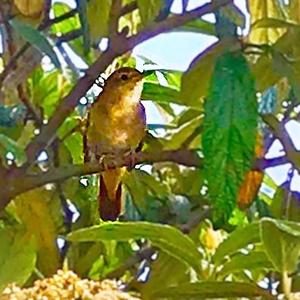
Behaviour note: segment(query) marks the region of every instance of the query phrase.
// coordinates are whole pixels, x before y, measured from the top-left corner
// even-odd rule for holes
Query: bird
[[[128,67],[122,67],[113,72],[107,79],[105,83],[102,91],[90,108],[88,115],[86,137],[86,161],[93,161],[104,162],[106,158],[131,157],[133,162],[137,151],[141,149],[142,142],[146,133],[146,120],[145,109],[141,101],[141,97],[143,86],[143,74],[134,68]],[[106,168],[100,173],[98,203],[100,218],[105,221],[116,221],[122,210],[122,178],[126,172],[126,167],[112,168]]]

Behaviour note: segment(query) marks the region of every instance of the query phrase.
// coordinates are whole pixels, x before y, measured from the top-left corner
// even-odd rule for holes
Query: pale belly
[[[100,123],[91,123],[88,132],[88,143],[89,151],[98,157],[107,154],[121,155],[127,152],[130,152],[136,149],[144,137],[145,133],[145,120],[144,115],[142,118],[139,110],[135,109],[130,111],[114,111],[112,115],[99,118],[102,122]]]

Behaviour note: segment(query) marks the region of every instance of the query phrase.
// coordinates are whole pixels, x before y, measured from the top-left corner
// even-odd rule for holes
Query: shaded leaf
[[[49,56],[52,62],[55,66],[56,68],[60,68],[60,63],[56,54],[52,47],[45,36],[39,31],[33,27],[21,21],[14,18],[11,22],[12,27],[22,35],[24,39],[34,46],[42,52]]]
[[[209,299],[237,297],[249,297],[262,296],[266,299],[277,299],[266,291],[254,284],[239,282],[217,282],[211,281],[213,282],[188,283],[165,289],[155,293],[154,298],[156,297],[160,299],[177,299],[187,299],[192,300]]]
[[[5,227],[7,228],[0,229],[0,239],[1,243],[0,252],[0,262],[1,266],[0,271],[0,292],[8,284],[13,282],[19,285],[23,285],[27,280],[29,278],[35,267],[36,259],[36,252],[34,240],[32,236],[23,230],[19,228]]]
[[[94,0],[90,0],[88,3],[87,10],[87,14],[88,22],[90,33],[92,43],[96,43],[99,42],[100,38],[105,37],[107,36],[108,32],[109,17],[111,4],[111,0],[102,1]]]
[[[6,154],[10,151],[13,155],[17,163],[21,163],[25,162],[26,158],[25,152],[23,147],[22,147],[16,142],[7,136],[3,134],[0,133],[0,154],[4,161],[6,160]]]
[[[128,222],[126,223],[114,222],[112,223],[107,223],[97,226],[81,229],[72,233],[67,236],[68,240],[80,242],[89,241],[102,241],[109,240],[126,241],[132,239],[139,239],[143,238],[148,239],[153,243],[153,245],[160,248],[171,256],[183,262],[192,267],[198,272],[200,269],[200,261],[202,257],[198,251],[196,246],[191,239],[173,227],[167,225],[163,225],[144,222]]]
[[[188,22],[181,26],[177,27],[172,30],[175,32],[187,32],[200,33],[210,35],[214,35],[216,34],[215,29],[215,25],[212,23],[205,20],[199,19],[198,19]]]
[[[212,75],[217,57],[223,53],[224,49],[224,45],[220,43],[215,43],[204,51],[194,58],[187,71],[183,74],[181,84],[180,99],[182,99],[183,103],[189,106],[200,108],[203,103],[203,99],[207,94],[208,89],[211,76]]]
[[[185,264],[179,261],[173,257],[162,252],[160,252],[158,258],[151,265],[151,271],[148,279],[146,284],[144,283],[139,284],[136,286],[139,291],[142,295],[143,299],[153,299],[153,295],[160,290],[162,286],[167,287],[177,285],[181,283],[189,281],[189,273],[187,268]],[[172,276],[169,275],[172,274]]]
[[[163,6],[163,2],[165,1],[157,0],[137,0],[137,2],[141,18],[143,24],[145,25],[150,22],[154,20],[159,14],[160,11]]]
[[[88,5],[87,0],[76,0],[77,4],[79,15],[83,36],[83,44],[84,52],[86,55],[89,51],[90,45],[90,39],[89,24],[87,18],[87,7]]]

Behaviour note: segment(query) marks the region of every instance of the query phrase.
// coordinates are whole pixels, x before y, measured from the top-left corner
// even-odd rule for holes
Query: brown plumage
[[[90,109],[87,133],[88,160],[93,161],[98,161],[107,155],[117,157],[132,154],[141,142],[145,134],[146,124],[144,107],[140,101],[142,90],[142,82],[143,74],[134,69],[126,67],[119,69],[109,76],[102,92]],[[108,169],[100,174],[99,212],[100,216],[103,220],[116,220],[121,212],[121,199],[122,195],[121,180],[127,168]]]

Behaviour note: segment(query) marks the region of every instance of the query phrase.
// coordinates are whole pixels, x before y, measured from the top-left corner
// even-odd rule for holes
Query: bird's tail
[[[100,189],[98,198],[99,202],[99,213],[102,220],[107,221],[113,221],[117,219],[121,212],[122,201],[121,200],[122,194],[122,190],[121,181],[122,177],[126,171],[126,168],[115,168],[117,169],[112,169],[104,171],[100,175]]]

